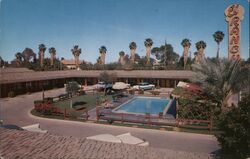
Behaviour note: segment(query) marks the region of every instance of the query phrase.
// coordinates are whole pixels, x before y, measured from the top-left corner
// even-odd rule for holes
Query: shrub
[[[34,106],[36,111],[37,112],[38,112],[44,115],[51,115],[53,112],[53,108],[51,104],[36,102]]]
[[[81,95],[86,95],[86,92],[83,90],[79,90],[78,93],[79,97]]]
[[[128,91],[130,95],[134,95],[135,94],[135,90],[133,89],[129,89]]]
[[[44,97],[44,102],[49,104],[53,103],[53,98],[49,97],[45,98]]]
[[[143,89],[139,89],[138,92],[138,94],[144,94],[144,90]]]
[[[12,98],[15,97],[15,93],[12,91],[11,90],[8,94],[8,97]]]
[[[230,110],[226,112],[221,115],[218,121],[218,127],[222,132],[216,136],[222,148],[222,155],[233,156],[235,156],[231,158],[245,158],[250,156],[250,96],[244,98],[240,103],[239,101],[238,107],[233,106]]]
[[[151,94],[156,96],[157,95],[161,94],[160,93],[160,91],[157,91],[153,90],[149,92],[151,93]]]
[[[42,100],[36,100],[35,99],[34,104],[40,104],[45,102]]]
[[[79,85],[76,81],[71,81],[73,82],[68,82],[70,83],[66,84],[66,91],[67,93],[75,95],[78,90],[80,90],[80,86]]]
[[[178,107],[177,111],[179,119],[180,118],[189,119],[206,120],[210,120],[211,114],[211,110],[212,106],[208,103],[207,103],[200,101],[192,100],[184,98],[178,98]]]

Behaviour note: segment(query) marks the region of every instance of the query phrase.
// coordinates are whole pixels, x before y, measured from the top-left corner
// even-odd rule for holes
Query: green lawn
[[[89,110],[95,107],[96,105],[96,101],[98,97],[99,96],[103,96],[103,93],[98,93],[100,94],[89,94],[78,96],[73,97],[72,99],[65,100],[63,101],[55,102],[54,105],[55,106],[61,109],[68,108],[70,108],[70,101],[72,100],[73,105],[76,102],[84,102],[86,103],[82,105],[86,107],[87,107],[88,111]],[[112,96],[108,95],[105,98],[110,101],[111,99],[112,101]]]

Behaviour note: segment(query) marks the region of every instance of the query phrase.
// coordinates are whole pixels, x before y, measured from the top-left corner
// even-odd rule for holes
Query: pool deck
[[[136,113],[116,111],[116,109],[117,109],[125,103],[129,102],[135,97],[146,97],[159,98],[163,97],[165,98],[167,96],[158,96],[150,95],[144,96],[140,94],[141,95],[130,96],[123,98],[121,98],[121,102],[116,105],[112,108],[110,109],[104,108],[100,108],[100,119],[110,121],[114,121],[129,122],[134,123],[147,124],[171,126],[175,126],[176,121],[175,120],[174,116],[170,114],[167,114],[167,109],[168,111],[170,104],[173,102],[170,100],[164,110],[165,113],[163,113],[162,117],[159,117],[159,114],[152,114],[144,113],[146,114],[140,113]],[[93,116],[91,117],[89,118],[92,119],[96,120],[96,117],[95,118],[91,118],[96,115],[96,109],[93,110],[91,110],[90,116]]]

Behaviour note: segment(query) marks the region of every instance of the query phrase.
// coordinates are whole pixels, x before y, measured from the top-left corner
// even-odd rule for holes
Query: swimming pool
[[[169,100],[165,98],[155,97],[134,97],[134,98],[125,103],[118,107],[113,110],[113,112],[122,113],[144,114],[147,113],[154,114],[158,115],[160,112],[164,112],[164,110],[167,106],[169,102]]]

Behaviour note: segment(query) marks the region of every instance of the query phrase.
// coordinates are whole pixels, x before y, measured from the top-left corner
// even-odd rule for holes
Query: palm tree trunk
[[[77,56],[76,60],[77,64],[77,68],[79,68],[79,56]]]
[[[54,56],[55,55],[51,54],[51,66],[55,65],[54,64]]]
[[[198,51],[198,53],[196,57],[196,63],[200,63],[201,61],[204,57],[204,49],[202,48],[201,47]]]
[[[189,47],[185,46],[187,47],[184,47],[184,53],[183,57],[184,61],[184,70],[186,67],[186,65],[188,57],[188,53]]]
[[[121,65],[124,65],[125,63],[124,56],[120,56],[120,57],[119,61]]]
[[[44,52],[42,51],[40,51],[40,66],[43,67],[44,59]]]
[[[222,109],[221,107],[222,112],[225,111],[228,105],[228,101],[229,99],[232,95],[233,94],[231,90],[227,95],[227,96],[224,97],[222,103]]]
[[[135,60],[135,49],[131,49],[130,52],[131,50],[131,60],[133,64]]]
[[[219,51],[220,49],[219,44],[218,42],[217,49],[217,54],[216,57],[218,61],[219,59]]]
[[[151,47],[146,47],[146,56],[147,60],[146,64],[150,64],[150,57],[151,51]]]
[[[101,53],[101,58],[102,64],[105,64],[105,53]]]
[[[77,69],[77,60],[76,57],[77,59],[76,55],[74,55],[75,65]]]

